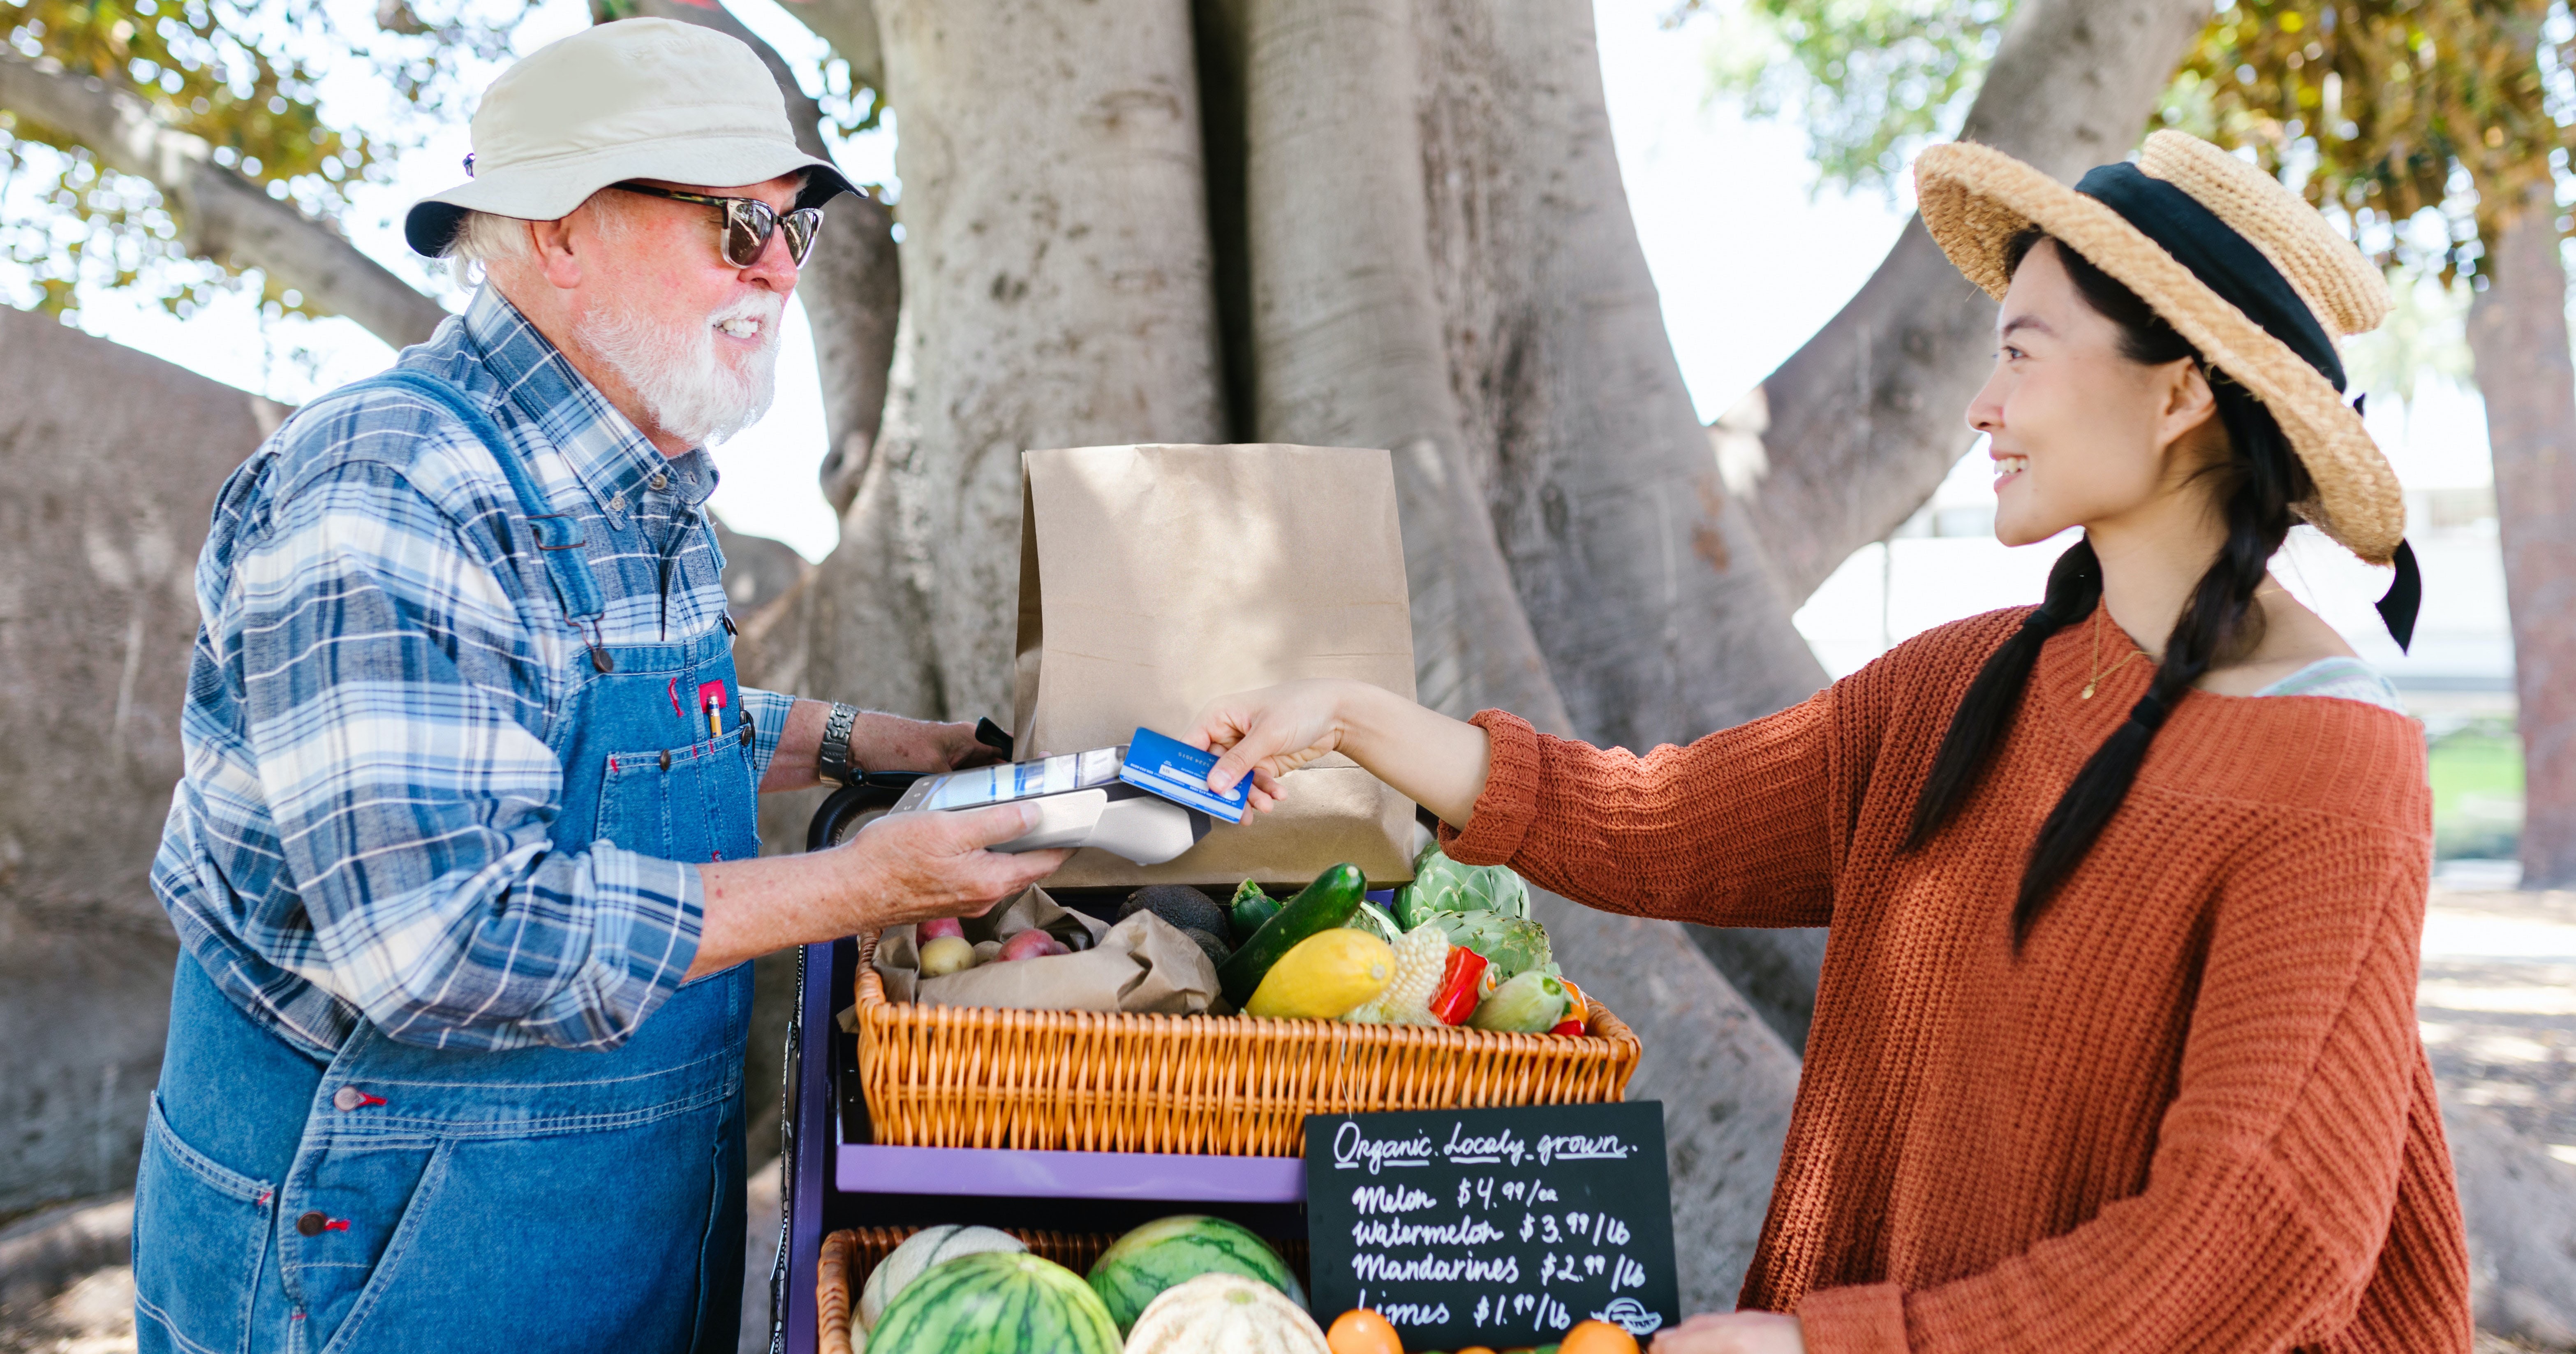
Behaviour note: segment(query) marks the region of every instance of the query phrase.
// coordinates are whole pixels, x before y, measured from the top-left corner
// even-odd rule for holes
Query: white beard
[[[752,293],[698,321],[666,321],[649,314],[642,306],[623,304],[587,322],[579,332],[582,343],[631,387],[662,431],[701,448],[726,439],[759,422],[774,400],[779,323],[784,303],[771,293]],[[726,363],[717,353],[717,327],[735,319],[759,323],[757,345],[737,366]]]

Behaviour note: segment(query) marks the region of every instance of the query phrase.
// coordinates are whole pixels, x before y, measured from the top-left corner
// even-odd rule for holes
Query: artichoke
[[[1522,916],[1507,916],[1495,911],[1435,912],[1425,919],[1440,926],[1452,944],[1466,947],[1487,960],[1498,985],[1526,972],[1556,973],[1548,938],[1539,923]]]
[[[1487,912],[1525,920],[1530,914],[1524,880],[1506,866],[1468,866],[1450,859],[1436,845],[1426,848],[1415,862],[1415,879],[1396,894],[1394,916],[1397,923],[1410,931],[1434,913],[1474,914]]]

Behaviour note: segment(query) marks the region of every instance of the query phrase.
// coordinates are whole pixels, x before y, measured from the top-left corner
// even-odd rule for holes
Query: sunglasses
[[[748,268],[756,262],[774,233],[783,226],[792,260],[801,267],[810,253],[824,214],[819,207],[798,208],[782,214],[763,201],[749,198],[712,196],[667,189],[630,181],[611,185],[623,191],[681,202],[715,206],[722,209],[721,254],[734,267]]]

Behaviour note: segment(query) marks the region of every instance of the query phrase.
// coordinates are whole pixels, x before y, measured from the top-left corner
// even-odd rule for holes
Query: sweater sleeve
[[[1465,832],[1442,828],[1443,848],[1463,863],[1508,865],[1542,887],[1602,910],[1722,926],[1820,926],[1829,923],[1833,864],[1840,834],[1833,829],[1831,731],[1837,687],[1788,710],[1701,738],[1687,747],[1661,746],[1644,756],[1536,733],[1523,719],[1492,709],[1473,718],[1490,736],[1489,777]]]
[[[2268,839],[2221,886],[2174,1097],[2163,1114],[2145,1188],[2079,1225],[1979,1273],[1913,1292],[1882,1284],[1810,1291],[1797,1308],[1812,1354],[1912,1351],[2279,1349],[2322,1342],[2349,1322],[2372,1276],[2396,1206],[2415,1054],[2413,987],[2426,886],[2422,841],[2321,814]]]

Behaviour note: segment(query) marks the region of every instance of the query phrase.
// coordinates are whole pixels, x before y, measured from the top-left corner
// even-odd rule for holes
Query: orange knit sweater
[[[1740,1299],[1746,1307],[1798,1312],[1810,1351],[2466,1351],[2471,1343],[2466,1254],[2451,1168],[2412,1008],[2431,839],[2423,744],[2414,722],[2360,701],[2191,694],[2174,708],[2120,811],[2014,957],[2008,920],[2025,853],[2058,795],[2147,687],[2148,668],[2131,663],[2084,702],[2086,628],[2073,625],[2047,643],[2008,738],[1963,810],[1922,853],[1898,854],[1910,813],[1947,723],[1976,670],[2026,613],[1992,613],[1925,634],[1791,710],[1642,757],[1542,736],[1508,713],[1477,715],[1492,740],[1491,780],[1450,852],[1463,862],[1507,862],[1538,884],[1602,909],[1723,926],[1831,926],[1802,1082],[1764,1230]]]

